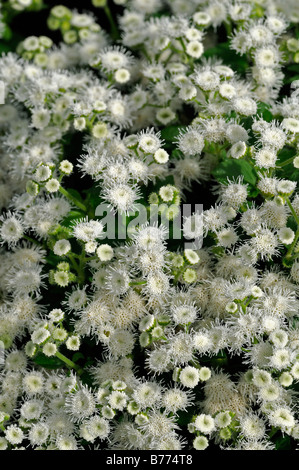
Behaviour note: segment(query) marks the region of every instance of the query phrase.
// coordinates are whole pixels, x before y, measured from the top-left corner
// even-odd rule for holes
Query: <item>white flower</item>
[[[109,435],[110,431],[110,427],[109,422],[105,419],[99,416],[94,416],[88,421],[87,426],[88,430],[93,438],[96,439],[94,438],[106,439]]]
[[[156,119],[164,125],[166,126],[167,125],[175,119],[176,115],[170,107],[165,107],[167,108],[161,108],[156,114]]]
[[[69,336],[65,344],[68,350],[75,351],[79,350],[80,346],[80,339],[78,336],[72,335],[73,336]]]
[[[25,375],[23,379],[23,387],[25,392],[29,395],[41,394],[43,392],[44,388],[44,378],[41,372],[35,371],[25,374]]]
[[[8,442],[9,442],[13,445],[15,445],[19,444],[23,441],[24,437],[24,434],[20,427],[19,427],[15,424],[8,426],[5,431],[5,436]]]
[[[190,366],[186,366],[180,373],[179,379],[180,381],[185,387],[192,388],[196,387],[199,381],[199,370],[194,367]]]
[[[43,129],[49,124],[51,116],[49,110],[45,109],[38,109],[40,110],[35,110],[32,115],[32,126],[38,129]]]
[[[215,418],[215,423],[217,427],[221,428],[225,428],[229,426],[232,420],[232,419],[228,411],[224,411],[217,414]]]
[[[247,186],[246,184],[242,184],[241,180],[239,183],[231,183],[226,186],[223,185],[221,189],[221,199],[223,203],[235,209],[239,209],[240,206],[246,201],[247,197]]]
[[[92,131],[92,135],[97,139],[104,139],[108,134],[108,129],[106,124],[104,123],[98,123],[93,127]]]
[[[183,225],[183,230],[184,236],[188,239],[193,239],[198,238],[203,236],[203,214],[200,214],[196,213],[191,216],[187,217],[186,218]]]
[[[34,174],[34,177],[35,181],[41,182],[46,181],[50,178],[52,173],[50,167],[46,165],[41,165],[39,166],[38,166]]]
[[[184,255],[187,260],[190,264],[197,264],[200,260],[200,258],[198,254],[193,250],[189,249],[185,249],[184,251]]]
[[[273,67],[277,66],[278,63],[280,58],[279,55],[279,51],[273,46],[266,46],[268,47],[263,47],[259,49],[257,49],[254,56],[257,66],[262,67]]]
[[[54,178],[53,178],[48,181],[47,182],[45,186],[47,190],[51,193],[57,192],[59,189],[60,188],[60,184],[58,180]]]
[[[278,192],[283,194],[290,195],[295,189],[297,184],[295,181],[287,180],[282,180],[278,182],[277,186],[277,190]]]
[[[112,258],[114,254],[113,248],[110,245],[106,244],[102,244],[96,251],[97,255],[101,261],[105,262],[106,261],[110,261]]]
[[[197,310],[194,306],[190,305],[179,305],[181,306],[176,306],[172,308],[172,312],[173,318],[176,324],[185,324],[192,323],[196,320],[197,316]]]
[[[108,398],[108,401],[112,409],[115,409],[121,411],[126,407],[128,397],[127,396],[125,392],[117,391],[113,391]]]
[[[190,399],[190,395],[189,392],[186,392],[177,388],[173,388],[168,390],[164,393],[162,402],[166,410],[175,413],[179,410],[185,410],[189,405],[190,407],[192,403]]]
[[[66,399],[66,409],[69,414],[71,419],[75,422],[80,422],[89,417],[95,412],[96,408],[96,404],[95,399],[93,395],[86,386],[82,386],[80,389],[76,390],[68,395]]]
[[[242,434],[248,439],[262,439],[265,435],[266,430],[264,422],[256,416],[252,415],[249,415],[244,417],[240,420],[241,430]]]
[[[232,158],[238,159],[244,156],[246,152],[247,148],[245,142],[241,141],[234,143],[230,150],[230,154]]]
[[[151,132],[146,132],[142,134],[141,134],[139,138],[139,146],[143,152],[148,153],[154,153],[159,149],[161,145],[161,141],[159,137],[159,134],[155,134]]]
[[[135,203],[138,199],[140,194],[138,188],[132,187],[132,185],[121,183],[117,184],[114,184],[109,187],[104,189],[103,194],[102,192],[104,198],[115,207],[122,213],[127,213],[134,210]]]
[[[210,415],[202,414],[198,416],[197,416],[194,423],[197,430],[198,430],[204,434],[209,434],[215,430],[216,428],[214,419]]]
[[[219,92],[222,97],[226,99],[231,99],[235,96],[237,92],[235,87],[232,85],[228,83],[224,83],[219,86]]]
[[[284,431],[289,432],[287,431],[295,425],[295,421],[294,417],[288,408],[283,407],[279,407],[269,414],[269,420],[272,425],[276,427],[280,428]]]
[[[62,160],[59,166],[60,171],[67,175],[70,175],[72,173],[73,169],[73,165],[70,161],[66,160]]]
[[[196,40],[191,40],[193,41],[188,42],[186,49],[187,54],[196,59],[198,59],[203,54],[204,50],[202,43]]]
[[[293,163],[294,166],[297,170],[299,167],[299,156],[298,156],[294,158]]]
[[[195,23],[199,25],[204,26],[208,25],[211,21],[211,18],[209,14],[205,12],[197,12],[193,15],[193,19]]]
[[[77,444],[75,438],[71,436],[65,435],[67,436],[62,436],[60,435],[56,440],[56,445],[59,451],[60,450],[77,450]]]
[[[199,376],[200,380],[205,382],[209,380],[211,376],[211,369],[207,367],[201,367],[199,371]]]
[[[0,219],[0,223],[2,220],[2,224],[0,228],[0,239],[2,239],[2,243],[8,243],[8,245],[14,245],[22,238],[23,234],[23,227],[21,221],[15,216],[9,213],[5,219],[3,215]]]
[[[202,71],[198,72],[194,77],[194,80],[197,85],[201,88],[206,91],[211,91],[216,89],[219,85],[220,81],[219,76],[218,74],[214,72],[209,70],[204,70],[206,71]]]
[[[94,220],[90,220],[92,221],[80,221],[74,226],[73,231],[75,237],[80,240],[87,243],[88,242],[93,242],[94,240],[102,237],[103,228],[104,228],[101,222]]]
[[[233,104],[235,111],[242,115],[248,116],[252,116],[256,114],[257,110],[257,106],[256,102],[252,99],[248,97],[238,97],[240,98],[236,98],[233,102]]]
[[[299,380],[299,363],[297,360],[293,365],[290,371],[290,372],[294,378],[294,379]]]
[[[119,68],[121,69],[116,70],[115,74],[114,72],[114,77],[117,83],[124,84],[122,83],[127,83],[130,79],[130,73],[127,69],[123,68]]]
[[[254,156],[257,166],[263,168],[274,168],[277,159],[277,155],[275,151],[270,148],[264,148],[257,152],[256,152]]]
[[[279,378],[279,382],[282,386],[287,387],[289,387],[293,382],[293,378],[291,374],[287,372],[283,372],[280,376]]]
[[[40,445],[44,444],[47,440],[49,435],[49,427],[44,423],[34,423],[32,427],[29,432],[29,438],[32,445]]]
[[[226,247],[230,247],[235,244],[238,240],[238,237],[234,229],[222,229],[221,231],[217,233],[218,242],[220,246]]]
[[[208,439],[204,436],[198,436],[194,439],[193,443],[193,447],[197,450],[204,450],[208,447],[209,443]]]
[[[55,243],[53,250],[55,254],[59,256],[63,256],[67,254],[70,250],[71,252],[71,245],[69,241],[65,239],[61,239]]]
[[[47,329],[43,328],[39,328],[32,333],[31,337],[32,341],[36,344],[41,344],[45,342],[48,337],[49,339],[50,333]]]
[[[49,357],[53,356],[55,355],[57,351],[57,347],[55,343],[54,343],[49,342],[44,345],[42,350],[45,355]]]
[[[154,154],[154,159],[157,163],[162,164],[166,164],[169,159],[169,155],[164,149],[160,148],[161,149],[156,150]]]

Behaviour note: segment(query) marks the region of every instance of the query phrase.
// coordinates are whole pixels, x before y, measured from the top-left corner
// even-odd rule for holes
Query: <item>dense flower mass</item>
[[[170,450],[219,448],[223,450],[296,450],[299,438],[298,394],[299,370],[299,119],[299,4],[294,0],[92,0],[83,12],[58,4],[50,8],[40,0],[3,0],[0,4],[0,350],[0,449],[73,450]],[[24,15],[46,15],[43,36],[16,34],[16,20]]]

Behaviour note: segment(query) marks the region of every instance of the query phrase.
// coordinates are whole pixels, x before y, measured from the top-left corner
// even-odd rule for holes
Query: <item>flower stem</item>
[[[143,44],[141,47],[140,45],[140,50],[142,51],[149,63],[152,63],[152,60],[147,51],[145,46]]]
[[[119,39],[120,35],[116,24],[111,13],[109,6],[107,4],[104,6],[104,10],[110,24],[111,29],[111,33],[112,37],[114,40]]]
[[[60,186],[59,190],[61,194],[62,194],[71,201],[79,208],[83,211],[86,212],[87,212],[86,206],[73,196],[65,189],[64,188]]]
[[[186,52],[186,47],[184,42],[182,38],[180,38],[179,41],[182,46],[184,52]]]
[[[23,235],[23,237],[21,237],[29,241],[38,245],[42,245],[42,243],[26,235]]]
[[[129,286],[132,286],[143,285],[147,283],[147,281],[141,281],[137,282],[131,282],[130,281]]]
[[[291,163],[293,163],[294,159],[294,157],[292,157],[288,159],[283,162],[278,164],[278,167],[281,168]]]
[[[78,264],[77,263],[74,258],[73,254],[69,254],[71,253],[67,254],[67,255],[70,260],[72,265],[77,272],[78,272],[79,268]]]
[[[287,196],[286,201],[296,222],[298,227],[299,227],[299,218],[294,209],[288,197]]]
[[[58,358],[62,361],[69,367],[75,369],[80,376],[83,372],[84,372],[82,368],[69,359],[61,353],[58,350],[55,355],[56,355],[57,359]]]

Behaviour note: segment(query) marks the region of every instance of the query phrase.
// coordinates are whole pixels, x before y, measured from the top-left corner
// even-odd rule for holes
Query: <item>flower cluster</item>
[[[0,83],[4,90],[0,113],[0,449],[74,450],[95,449],[167,450],[219,448],[225,450],[253,450],[296,449],[299,437],[298,399],[299,363],[299,172],[299,42],[297,38],[299,11],[297,2],[274,0],[255,1],[181,0],[92,0],[89,13],[58,5],[49,10],[45,36],[30,34],[0,57]],[[39,0],[11,0],[3,2],[0,12],[0,37],[9,44],[15,15],[36,14],[45,6]],[[194,205],[203,204],[203,211],[194,209]],[[108,24],[101,25],[104,14]]]

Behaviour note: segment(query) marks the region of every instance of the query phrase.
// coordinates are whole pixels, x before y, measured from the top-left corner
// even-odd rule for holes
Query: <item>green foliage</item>
[[[64,226],[69,228],[76,220],[82,219],[84,216],[83,212],[77,211],[79,210],[73,210],[68,213],[68,216],[63,219],[62,224]]]
[[[165,145],[163,146],[167,149],[168,149],[173,147],[177,136],[178,136],[180,131],[186,130],[186,126],[168,126],[170,127],[166,127],[161,130],[161,136],[165,141]]]
[[[44,353],[40,353],[33,359],[34,363],[47,369],[58,369],[64,367],[64,364],[61,360],[54,356],[52,357],[47,357]]]
[[[299,78],[299,64],[292,64],[285,67],[285,77],[284,82],[285,84],[289,84],[293,82],[294,80],[298,80]]]
[[[238,177],[238,176],[243,175],[245,183],[248,183],[254,186],[256,182],[257,178],[256,172],[252,166],[248,161],[244,160],[238,160],[226,159],[221,162],[216,168],[213,172],[213,176],[215,177],[217,181],[223,184],[227,184],[228,180],[231,180]]]
[[[260,102],[258,104],[257,111],[257,115],[264,119],[266,122],[270,122],[273,120],[273,116],[270,110],[270,105],[266,103]]]
[[[78,352],[74,353],[71,360],[76,363],[79,359],[83,359],[85,358],[84,354],[80,353],[82,352],[76,351]]]
[[[282,435],[276,439],[275,444],[276,450],[292,450],[292,444],[290,436],[286,435]]]
[[[241,56],[231,49],[228,42],[218,44],[216,47],[209,48],[204,52],[203,56],[207,58],[214,57],[212,58],[219,57],[223,62],[223,63],[229,66],[234,70],[240,74],[245,74],[249,66],[246,56]]]

